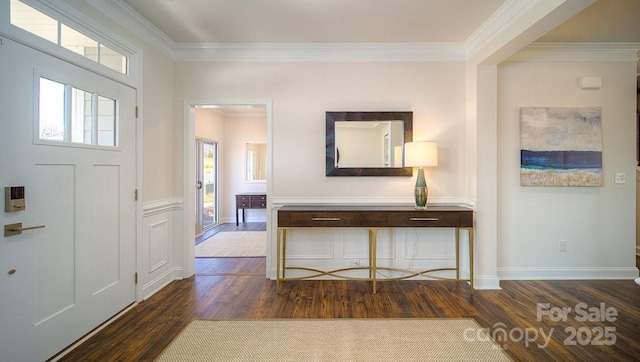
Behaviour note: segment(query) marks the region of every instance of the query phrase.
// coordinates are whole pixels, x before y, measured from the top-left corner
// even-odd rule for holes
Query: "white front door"
[[[0,213],[2,225],[21,223],[23,228],[44,225],[44,228],[23,231],[21,235],[0,237],[0,360],[23,361],[44,361],[135,301],[135,155],[135,108],[136,90],[7,39],[3,39],[0,49],[0,193],[8,186],[24,186],[26,208],[22,211]],[[68,92],[62,102],[66,113],[74,110],[67,98],[83,101],[107,120],[92,125],[85,115],[75,115],[85,119],[83,127],[88,141],[77,141],[83,134],[65,124],[66,132],[75,134],[75,142],[44,139],[61,130],[40,130],[38,117],[54,113],[55,105],[38,106],[46,99],[39,99],[41,78],[72,86],[76,90],[87,92],[84,96]],[[114,115],[105,114],[98,102],[104,102]],[[91,91],[101,96],[98,101],[90,96]],[[102,146],[86,144],[99,142]],[[109,123],[109,116],[117,121]]]

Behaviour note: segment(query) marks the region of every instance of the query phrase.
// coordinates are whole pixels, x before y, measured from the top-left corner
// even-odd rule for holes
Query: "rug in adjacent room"
[[[195,246],[195,257],[262,257],[266,255],[266,231],[234,231],[232,232],[220,232],[208,238]]]

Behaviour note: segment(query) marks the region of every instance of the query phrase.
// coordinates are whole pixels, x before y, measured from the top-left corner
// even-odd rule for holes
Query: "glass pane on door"
[[[216,150],[217,148],[215,143],[204,142],[202,155],[203,159],[203,167],[202,171],[203,177],[203,217],[202,222],[203,226],[203,230],[207,230],[216,224],[217,219],[216,204],[216,156]]]
[[[196,153],[197,157],[196,194],[196,234],[200,234],[216,225],[218,221],[217,192],[217,144],[216,142],[199,139],[195,142],[197,147]]]

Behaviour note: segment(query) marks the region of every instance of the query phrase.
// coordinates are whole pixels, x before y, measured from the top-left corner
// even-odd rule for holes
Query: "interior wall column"
[[[476,146],[477,152],[477,202],[476,207],[477,211],[476,246],[476,289],[500,289],[499,282],[497,275],[498,227],[498,181],[497,148],[498,143],[497,126],[498,119],[497,108],[498,80],[497,65],[477,65],[477,76],[477,142]]]

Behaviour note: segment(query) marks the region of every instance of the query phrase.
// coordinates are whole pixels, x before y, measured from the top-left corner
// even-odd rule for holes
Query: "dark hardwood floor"
[[[502,290],[476,290],[472,297],[466,284],[440,281],[403,281],[380,283],[378,293],[373,295],[370,283],[357,281],[304,281],[286,282],[281,287],[280,293],[276,293],[276,282],[264,278],[265,258],[207,258],[198,260],[196,275],[188,279],[175,281],[137,306],[64,357],[61,361],[153,361],[192,319],[337,318],[472,318],[497,337],[509,356],[516,361],[627,361],[638,360],[640,353],[640,287],[633,280],[501,281]],[[560,310],[555,308],[572,308],[563,321]],[[530,341],[521,340],[522,333],[529,335]],[[507,332],[507,338],[500,338],[502,332]],[[550,337],[547,344],[542,334]]]

